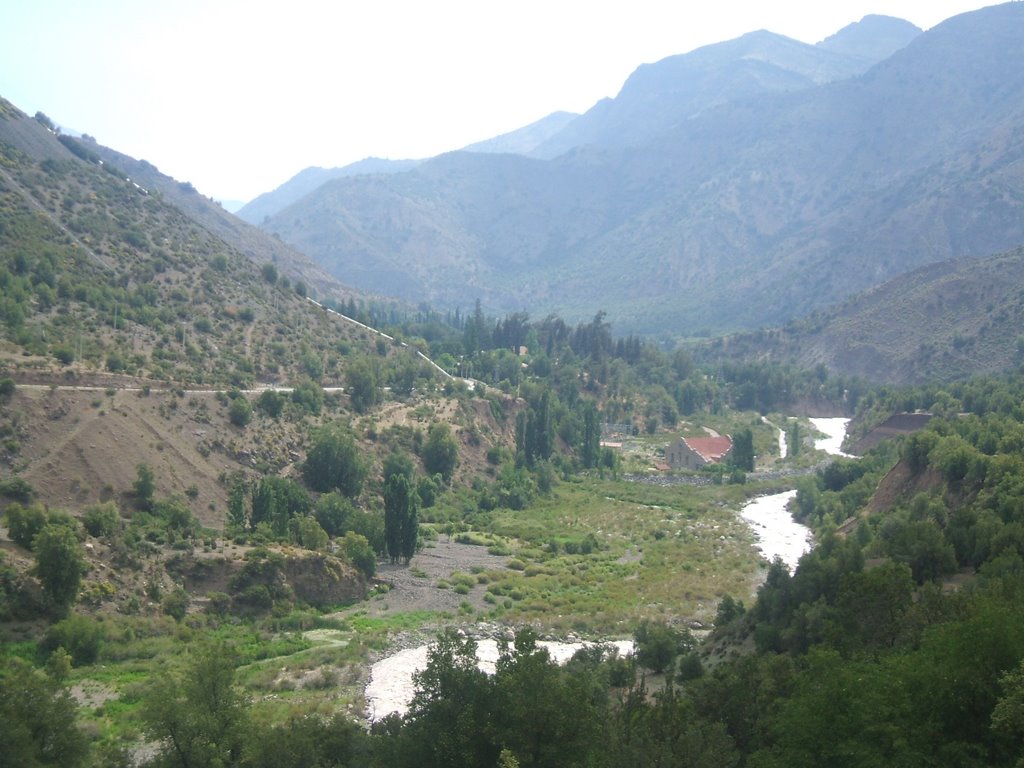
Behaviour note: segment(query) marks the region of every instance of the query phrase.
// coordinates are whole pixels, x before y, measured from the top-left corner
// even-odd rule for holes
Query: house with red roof
[[[679,438],[667,448],[665,454],[667,462],[672,469],[687,469],[694,470],[699,469],[707,464],[716,464],[726,461],[732,449],[732,441],[730,436],[713,436],[709,437],[687,437]]]

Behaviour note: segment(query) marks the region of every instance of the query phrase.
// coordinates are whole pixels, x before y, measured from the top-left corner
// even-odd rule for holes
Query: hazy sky
[[[762,28],[813,44],[871,12],[897,16],[926,29],[951,16],[989,4],[972,0],[715,0],[631,0],[627,2],[537,0],[282,0],[0,0],[0,95],[31,115],[40,110],[66,129],[88,133],[104,144],[140,159],[216,198],[246,200],[274,188],[307,166],[337,167],[366,157],[409,158],[428,157],[521,127],[556,110],[585,111],[601,98],[614,95],[636,66]]]

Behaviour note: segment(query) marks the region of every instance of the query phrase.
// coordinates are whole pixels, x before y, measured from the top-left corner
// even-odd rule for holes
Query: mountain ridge
[[[1024,11],[1014,3],[956,17],[915,38],[911,44],[858,77],[791,92],[764,94],[711,108],[645,144],[618,150],[589,147],[531,164],[527,159],[452,153],[428,161],[412,172],[384,178],[336,180],[270,220],[266,227],[343,275],[374,280],[380,253],[406,270],[402,286],[379,279],[372,288],[446,306],[465,306],[477,295],[496,311],[556,312],[573,319],[588,315],[596,300],[625,331],[682,335],[780,324],[927,262],[1003,251],[1024,241],[1020,215],[1024,180],[1013,160],[1022,149],[1022,56],[1013,42],[1024,25]],[[1001,197],[998,205],[984,204],[993,193]],[[326,228],[317,235],[318,215]]]

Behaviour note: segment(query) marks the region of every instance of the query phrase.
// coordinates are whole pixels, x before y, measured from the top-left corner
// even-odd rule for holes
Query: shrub
[[[112,501],[102,504],[93,505],[85,509],[82,518],[82,523],[89,534],[97,538],[114,534],[120,526],[120,516],[116,506]]]
[[[47,518],[44,508],[38,504],[26,507],[16,503],[9,506],[5,513],[10,537],[14,542],[30,550],[33,545],[33,540],[46,524]]]
[[[190,600],[187,592],[180,587],[164,596],[161,605],[162,610],[165,614],[174,618],[176,622],[181,622],[186,615]]]
[[[369,578],[375,574],[376,559],[373,548],[366,537],[353,531],[348,531],[341,542],[341,548],[347,560]]]
[[[229,408],[229,419],[234,426],[244,427],[250,422],[252,415],[252,407],[245,395],[240,395],[231,401]]]
[[[0,481],[0,496],[23,503],[29,503],[34,492],[30,483],[19,477],[13,477]]]
[[[97,659],[103,638],[103,629],[99,622],[89,616],[74,614],[51,626],[40,644],[41,650],[48,656],[59,648],[64,648],[71,656],[75,666],[94,663]]]
[[[277,418],[282,412],[284,405],[284,397],[278,392],[274,390],[266,390],[260,394],[256,403],[257,407],[267,415],[273,418]]]

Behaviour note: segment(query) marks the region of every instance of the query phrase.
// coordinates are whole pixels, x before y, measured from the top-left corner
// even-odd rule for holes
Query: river
[[[793,520],[787,506],[796,495],[795,490],[754,498],[742,508],[740,514],[753,532],[757,547],[764,557],[770,561],[779,556],[792,571],[802,555],[813,547],[813,534],[809,528]],[[827,436],[815,440],[815,447],[832,455],[847,456],[840,448],[844,438],[849,420],[844,418],[815,418],[810,420],[817,430]]]
[[[759,549],[767,560],[779,556],[792,571],[801,556],[814,545],[810,529],[794,521],[786,506],[797,491],[792,490],[753,499],[744,506],[740,514],[752,529]],[[413,675],[426,667],[428,646],[423,645],[397,652],[372,665],[370,679],[365,691],[366,713],[369,720],[376,722],[391,713],[405,714],[414,693]],[[828,436],[816,442],[816,447],[837,455],[843,455],[839,449],[848,423],[847,419],[812,419],[814,427]],[[493,673],[499,652],[495,639],[482,639],[477,644],[478,667],[486,672]],[[591,644],[540,641],[538,645],[546,648],[554,661],[565,664],[578,649]],[[623,640],[604,644],[615,647],[620,655],[632,653],[633,641]]]
[[[818,431],[824,433],[828,437],[815,440],[815,447],[828,453],[837,456],[851,458],[851,454],[844,453],[840,448],[845,437],[849,419],[841,417],[830,417],[828,418],[810,418],[811,422]]]
[[[427,644],[397,652],[372,665],[370,680],[365,690],[366,713],[369,720],[374,723],[392,713],[405,714],[415,691],[413,675],[426,667],[428,651]],[[538,646],[547,649],[551,659],[560,665],[566,663],[578,649],[596,644],[580,642],[573,643],[538,641]],[[493,674],[499,655],[498,642],[493,639],[484,639],[477,642],[477,652],[478,668],[489,674]],[[633,643],[630,639],[597,644],[615,648],[619,655],[627,655],[633,652]]]

